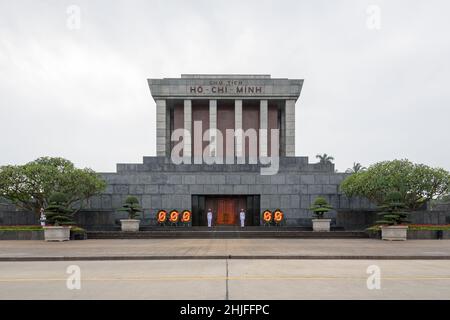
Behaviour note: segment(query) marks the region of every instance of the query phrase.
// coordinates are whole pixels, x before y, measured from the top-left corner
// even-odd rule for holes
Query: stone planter
[[[44,228],[43,226],[44,232],[44,237],[45,241],[69,241],[70,239],[70,231],[71,227],[69,226],[45,226]]]
[[[403,241],[407,240],[407,236],[408,226],[385,226],[381,228],[382,238],[382,240],[399,241]]]
[[[122,219],[120,220],[121,224],[121,230],[125,232],[138,232],[139,230],[139,228],[140,220],[134,219]]]
[[[312,219],[313,229],[313,231],[324,232],[329,232],[330,230],[331,219]]]

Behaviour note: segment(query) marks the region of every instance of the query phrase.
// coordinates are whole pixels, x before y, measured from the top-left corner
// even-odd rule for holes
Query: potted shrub
[[[73,240],[86,240],[87,238],[87,233],[85,229],[78,227],[72,227],[70,231],[70,239]]]
[[[135,219],[142,211],[141,207],[139,206],[139,202],[137,198],[133,196],[128,196],[123,206],[118,211],[128,212],[128,219],[120,219],[121,225],[121,230],[128,232],[135,232],[139,231],[140,220]]]
[[[45,211],[46,221],[47,225],[43,227],[44,231],[44,239],[47,241],[66,241],[70,240],[70,232],[71,226],[68,225],[73,224],[72,215],[73,217],[73,211],[68,208],[67,201],[67,197],[64,193],[56,192],[49,197],[49,203]]]
[[[376,221],[376,223],[381,225],[381,236],[383,240],[407,240],[407,235],[408,225],[405,225],[410,222],[407,219],[409,213],[405,210],[406,206],[401,200],[402,198],[400,192],[390,192],[386,197],[385,204],[379,206],[380,211],[378,215],[382,216],[382,220]]]
[[[329,212],[333,209],[331,205],[329,204],[328,203],[326,199],[322,197],[317,197],[314,202],[312,207],[310,209],[314,214],[316,217],[316,219],[312,219],[313,229],[313,231],[324,231],[328,232],[330,231],[330,227],[331,219],[326,219],[323,217],[325,213]]]

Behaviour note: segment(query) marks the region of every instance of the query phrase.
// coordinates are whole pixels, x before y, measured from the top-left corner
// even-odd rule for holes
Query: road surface
[[[450,299],[450,260],[284,260],[280,259],[268,260],[230,260],[185,260],[87,261],[11,262],[0,262],[0,299]],[[380,289],[376,289],[377,282],[374,274],[367,273],[368,268],[380,272]],[[368,290],[367,279],[372,276],[370,283],[374,289]],[[75,278],[80,271],[80,282]],[[76,289],[78,283],[82,288]]]

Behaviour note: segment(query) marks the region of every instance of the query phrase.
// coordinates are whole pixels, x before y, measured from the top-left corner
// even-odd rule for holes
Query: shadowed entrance
[[[213,225],[228,226],[235,226],[239,225],[239,215],[240,209],[244,209],[246,213],[246,226],[260,226],[260,195],[192,195],[193,226],[207,226],[207,219],[206,214],[208,209],[211,208],[213,212]]]

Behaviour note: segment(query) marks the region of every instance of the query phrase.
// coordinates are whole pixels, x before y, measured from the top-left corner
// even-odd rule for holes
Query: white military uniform
[[[241,227],[244,227],[245,225],[245,211],[241,211],[240,213],[240,217]]]
[[[208,211],[207,213],[208,227],[211,227],[212,225],[212,215],[213,217],[212,211]]]
[[[44,212],[44,209],[41,209],[40,212],[40,222],[41,226],[46,226],[46,216]]]

